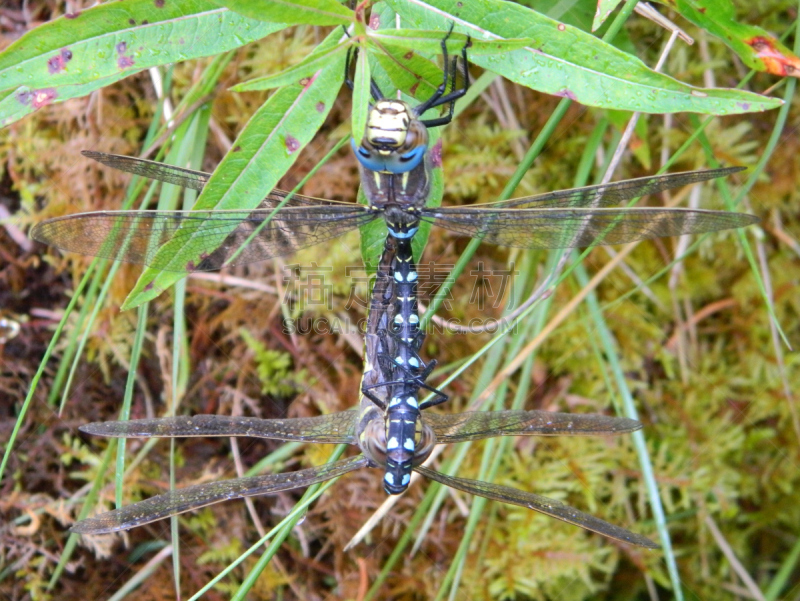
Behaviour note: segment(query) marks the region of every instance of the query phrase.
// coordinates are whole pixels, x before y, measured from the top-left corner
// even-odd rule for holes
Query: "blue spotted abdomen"
[[[410,479],[416,447],[420,434],[418,425],[419,411],[418,397],[420,372],[423,367],[417,354],[419,343],[419,321],[417,301],[417,274],[412,254],[410,237],[397,238],[397,251],[392,270],[395,290],[394,318],[391,326],[394,343],[394,367],[392,392],[387,410],[386,434],[387,466],[383,488],[390,494],[397,494],[404,491]]]

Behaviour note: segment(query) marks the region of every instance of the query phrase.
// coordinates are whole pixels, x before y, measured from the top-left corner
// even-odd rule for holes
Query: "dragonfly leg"
[[[449,399],[448,395],[437,389],[427,384],[425,381],[430,375],[437,364],[436,360],[432,358],[424,367],[416,379],[417,384],[435,395],[433,399],[420,404],[420,409],[425,409],[443,403]]]
[[[344,82],[351,91],[354,89],[354,83],[353,79],[350,75],[353,70],[353,64],[355,61],[358,54],[358,47],[354,48],[348,48],[346,56],[345,67],[345,73]],[[371,78],[370,83],[370,88],[372,97],[376,101],[384,99],[385,97],[374,79]]]
[[[352,66],[353,54],[357,53],[357,48],[351,47],[347,49],[345,64],[344,69],[344,82],[351,91],[354,89],[354,83],[353,79],[350,75],[352,70]],[[347,34],[347,31],[345,27],[345,34]]]
[[[417,386],[430,392],[436,396],[433,399],[421,405],[420,409],[431,407],[442,403],[450,398],[446,394],[434,387],[426,383],[425,380],[430,374],[435,367],[437,361],[433,360],[426,365],[423,365],[423,370],[419,373],[414,373],[407,369],[398,365],[393,362],[390,364],[393,368],[401,370],[402,375],[406,376]],[[379,388],[402,385],[407,383],[408,379],[401,379],[397,380],[381,382],[374,384],[362,386],[362,393],[382,409],[385,409],[385,402],[379,399],[369,391]]]
[[[383,411],[387,410],[386,409],[386,404],[384,400],[378,397],[369,391],[375,388],[386,386],[387,384],[380,383],[374,385],[362,386],[361,393],[365,396]]]
[[[435,119],[420,120],[427,128],[436,127],[450,123],[454,113],[455,101],[465,95],[470,85],[467,57],[467,48],[472,44],[469,36],[462,50],[462,61],[464,84],[461,88],[456,89],[458,57],[454,57],[452,61],[449,60],[446,46],[446,42],[454,26],[453,22],[450,29],[441,42],[444,68],[444,80],[433,95],[425,102],[419,105],[414,110],[419,117],[429,109],[449,103],[449,110],[447,115]],[[449,82],[451,91],[444,95]]]

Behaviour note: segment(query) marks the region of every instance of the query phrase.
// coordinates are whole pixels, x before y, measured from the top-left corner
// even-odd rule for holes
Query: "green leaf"
[[[762,28],[737,22],[734,5],[728,0],[671,0],[663,3],[676,10],[686,19],[717,37],[738,54],[742,61],[752,69],[780,76],[800,77],[800,59],[789,49]]]
[[[238,92],[267,90],[301,82],[301,80],[309,77],[319,70],[327,67],[333,62],[341,59],[352,46],[352,38],[347,38],[345,42],[339,44],[323,53],[310,55],[298,64],[276,74],[257,78],[233,86],[231,90]]]
[[[358,54],[358,60],[357,60],[352,98],[352,122],[351,127],[353,140],[360,141],[365,134],[368,114],[371,101],[370,87],[371,77],[370,66],[367,53],[363,48]]]
[[[237,138],[232,149],[225,157],[213,174],[193,208],[199,210],[255,209],[299,156],[303,147],[312,139],[330,111],[341,85],[344,62],[343,55],[340,60],[332,63],[316,74],[303,86],[297,84],[280,89],[253,115]],[[155,297],[178,280],[207,254],[213,252],[231,230],[219,232],[213,239],[188,237],[188,241],[173,239],[161,248],[157,257],[169,257],[170,271],[146,269],[121,308],[129,309]],[[339,41],[340,32],[333,32],[318,48],[318,52],[325,52]]]
[[[243,45],[286,27],[282,24],[254,21],[205,0],[184,0],[180,2],[157,0],[125,0],[101,5],[57,19],[30,31],[0,54],[0,90],[16,89],[23,86],[33,89],[63,88],[68,85],[93,83],[104,78],[107,84],[151,67],[224,52]],[[60,94],[60,100],[67,99],[66,94]]]
[[[213,0],[218,4],[247,17],[263,21],[296,24],[323,25],[349,25],[354,19],[354,12],[334,0]]]
[[[644,112],[665,113],[683,111],[722,115],[761,111],[780,106],[780,100],[738,90],[695,88],[652,70],[639,60],[574,27],[560,23],[524,7],[498,0],[385,0],[405,21],[423,29],[438,29],[444,32],[455,22],[455,31],[469,34],[476,39],[490,39],[531,38],[537,40],[536,45],[500,55],[476,56],[471,61],[526,87],[558,96],[570,98],[586,105]]]

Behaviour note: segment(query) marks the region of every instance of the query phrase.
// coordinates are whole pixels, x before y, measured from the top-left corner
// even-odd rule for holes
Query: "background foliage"
[[[291,510],[301,492],[254,500],[250,513],[241,502],[223,504],[180,518],[178,552],[169,546],[170,525],[165,521],[118,536],[70,540],[65,531],[94,493],[106,509],[114,502],[114,487],[106,483],[111,445],[76,434],[80,423],[118,419],[125,398],[132,418],[160,414],[180,399],[180,412],[303,416],[342,410],[355,404],[361,370],[360,337],[354,331],[285,333],[284,317],[340,325],[364,317],[365,279],[345,269],[363,270],[357,234],[291,258],[303,278],[325,265],[326,303],[316,304],[279,263],[247,266],[218,277],[197,275],[151,301],[148,312],[118,311],[137,279],[139,269],[125,265],[76,292],[91,260],[33,245],[19,234],[41,219],[80,211],[121,208],[129,178],[81,159],[82,148],[138,155],[163,121],[163,103],[147,70],[91,94],[48,105],[0,131],[2,166],[0,253],[0,316],[20,322],[21,334],[0,346],[0,407],[4,441],[9,439],[40,361],[68,302],[77,303],[39,383],[3,473],[0,539],[0,590],[7,598],[109,598],[116,592],[142,598],[175,598],[176,572],[181,594],[190,597]],[[775,323],[794,347],[798,345],[798,109],[790,92],[787,109],[715,118],[670,170],[702,168],[712,156],[724,163],[754,167],[774,147],[743,207],[763,217],[763,227],[747,233],[747,247],[733,232],[706,237],[689,257],[674,263],[680,240],[641,243],[597,288],[596,298],[578,304],[487,400],[505,408],[608,412],[629,393],[639,410],[685,598],[798,598],[798,478],[797,353],[786,348]],[[363,599],[369,593],[378,599],[425,599],[444,594],[457,571],[456,599],[644,599],[676,596],[664,554],[623,547],[521,509],[481,502],[419,483],[399,500],[363,543],[345,553],[345,543],[385,499],[377,472],[364,471],[339,480],[308,512],[249,590],[252,598]],[[495,481],[566,500],[609,521],[655,536],[639,461],[629,438],[514,440],[446,451],[446,461],[462,460],[458,474],[474,478],[496,458]],[[173,103],[192,98],[173,143],[174,151],[202,156],[202,169],[214,170],[249,117],[262,109],[266,91],[230,92],[230,86],[299,64],[333,30],[301,24],[255,40],[229,56],[184,61],[161,73]],[[485,202],[498,198],[529,146],[559,105],[559,99],[496,80],[443,133],[445,203]],[[233,455],[228,440],[181,441],[172,460],[169,442],[128,441],[123,500],[126,504],[166,489],[172,461],[179,486],[234,475],[240,465],[286,471],[325,461],[330,449],[244,440]],[[573,104],[515,191],[520,195],[573,186],[582,169],[599,174],[625,125],[625,114]],[[471,261],[439,314],[462,321],[500,315],[497,273],[512,264],[520,274],[508,296],[521,298],[547,266],[547,258],[486,247]],[[763,72],[746,79],[747,67],[720,41],[676,17],[698,43],[674,47],[663,70],[684,83],[763,91],[780,80]],[[541,314],[521,324],[502,351],[491,352],[447,387],[452,399],[442,411],[462,411],[558,312],[586,288],[578,268],[557,287]],[[643,117],[615,179],[646,175],[697,132],[701,117],[679,113]],[[280,186],[291,190],[350,129],[351,93],[341,90],[317,135],[301,152]],[[359,180],[350,150],[337,151],[303,187],[304,194],[353,200]],[[437,383],[490,340],[492,336],[432,333],[423,353],[440,361]],[[426,298],[463,253],[467,242],[434,230],[420,267]],[[791,39],[797,4],[777,1],[737,6],[737,20]],[[667,36],[662,28],[634,15],[614,44],[653,66]],[[58,2],[34,2],[2,12],[3,44],[65,12]],[[235,595],[258,561],[251,556],[205,596],[214,599]],[[570,23],[591,23],[595,6],[580,2],[555,17]],[[615,258],[597,248],[582,263],[588,278]],[[701,206],[720,209],[725,195],[705,186]],[[421,531],[416,506],[441,502]],[[563,8],[562,3],[527,3],[541,10]],[[777,145],[770,137],[787,114]],[[758,276],[766,281],[768,304],[759,289]],[[93,301],[104,285],[108,293],[101,303]],[[405,543],[419,535],[415,552]],[[135,385],[126,383],[133,362]]]

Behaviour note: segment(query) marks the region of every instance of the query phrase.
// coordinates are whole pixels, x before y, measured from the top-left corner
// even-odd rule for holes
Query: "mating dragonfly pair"
[[[116,437],[250,436],[289,441],[352,444],[363,452],[356,457],[291,473],[235,479],[177,490],[76,523],[71,531],[86,534],[123,530],[227,499],[258,495],[308,486],[363,467],[384,467],[384,488],[392,495],[406,489],[412,469],[448,486],[491,499],[527,507],[621,541],[652,548],[652,541],[554,500],[499,485],[444,475],[422,465],[435,444],[455,443],[499,436],[616,434],[637,430],[641,424],[630,419],[530,411],[503,411],[439,415],[420,411],[447,398],[425,383],[434,362],[424,364],[418,354],[422,339],[416,305],[416,273],[410,243],[421,223],[426,222],[496,244],[529,249],[573,248],[742,227],[757,222],[754,216],[728,212],[682,209],[612,207],[622,201],[734,173],[738,168],[679,173],[561,191],[469,207],[426,208],[431,170],[427,127],[443,125],[451,119],[453,103],[467,88],[455,89],[457,59],[449,62],[443,41],[444,81],[432,98],[414,108],[401,101],[385,99],[375,84],[372,89],[375,99],[361,144],[353,142],[368,206],[317,199],[275,190],[253,211],[128,211],[87,213],[48,220],[31,230],[34,238],[65,250],[164,269],[175,269],[157,249],[169,240],[182,239],[188,247],[217,248],[192,267],[196,270],[212,270],[281,256],[335,237],[377,219],[384,218],[389,232],[373,292],[365,345],[365,372],[360,409],[314,418],[268,420],[217,416],[180,417],[90,424],[80,429],[86,433]],[[117,169],[201,191],[210,174],[128,157],[86,151],[85,155]],[[420,118],[427,110],[450,103],[450,115],[426,121]],[[422,406],[416,400],[420,387],[434,391],[434,399]],[[463,52],[465,81],[468,76],[465,48]]]

